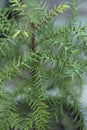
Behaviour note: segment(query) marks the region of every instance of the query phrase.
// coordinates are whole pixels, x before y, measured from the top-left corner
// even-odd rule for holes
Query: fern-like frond
[[[27,129],[35,129],[33,128],[40,130],[40,129],[45,130],[48,128],[49,117],[48,106],[45,102],[46,98],[42,99],[42,97],[39,97],[38,93],[35,92],[36,91],[38,90],[34,89],[30,89],[30,91],[28,91],[28,93],[20,89],[15,90],[17,91],[12,92],[8,92],[4,93],[5,94],[1,96],[1,100],[0,101],[2,109],[1,107],[1,109],[0,118],[2,114],[4,119],[5,120],[7,121],[2,123],[3,129],[4,130],[5,130],[5,128],[8,124],[8,130],[11,126],[11,128],[18,129],[22,130],[22,129],[26,130]],[[4,118],[4,112],[5,111],[8,113],[5,113],[6,114]],[[29,87],[31,87],[30,85]],[[36,95],[34,94],[36,93]],[[38,98],[37,96],[38,94]],[[7,117],[8,115],[8,119]],[[6,124],[3,124],[4,123]]]
[[[19,16],[23,16],[24,14],[25,4],[24,6],[23,1],[19,0],[9,0],[8,9],[7,15],[8,19],[13,19],[18,17]]]
[[[54,129],[59,128],[57,129],[61,128],[62,123],[64,125],[63,123],[64,115],[66,119],[66,115],[67,115],[69,120],[71,120],[71,121],[74,125],[73,129],[78,130],[76,129],[80,130],[84,130],[85,128],[85,124],[83,115],[81,111],[81,110],[80,106],[79,109],[77,104],[80,104],[76,102],[72,102],[72,103],[70,102],[66,99],[59,97],[60,98],[53,97],[55,98],[51,98],[47,100],[47,104],[49,104],[48,107],[49,105],[49,110],[51,114],[51,119],[52,117],[51,122],[51,127],[56,128]],[[68,127],[69,126],[62,126],[67,129]]]
[[[50,13],[45,16],[45,18],[41,18],[43,19],[39,22],[40,23],[35,26],[38,28],[39,28],[45,24],[50,22],[50,21],[56,17],[61,13],[62,13],[66,10],[69,9],[69,6],[65,4],[62,4],[57,7],[54,8],[56,9],[51,10]]]
[[[18,75],[22,74],[22,73],[21,69],[25,66],[29,68],[29,66],[30,65],[26,64],[26,60],[24,57],[24,59],[19,57],[17,63],[14,59],[13,62],[14,63],[7,65],[5,65],[5,67],[0,69],[0,82],[6,81],[7,79],[11,79],[11,78],[16,76],[18,73]]]

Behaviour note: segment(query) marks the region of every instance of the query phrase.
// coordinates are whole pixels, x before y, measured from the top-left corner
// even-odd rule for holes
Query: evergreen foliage
[[[11,15],[12,19],[8,19],[8,15],[5,14],[8,12],[9,8],[5,10],[1,10],[0,15],[0,58],[1,62],[0,67],[0,130],[66,130],[64,129],[71,130],[63,123],[63,118],[67,115],[75,127],[74,126],[74,130],[87,130],[84,122],[84,117],[83,117],[81,105],[78,100],[78,97],[80,97],[82,88],[82,79],[86,76],[87,72],[87,30],[86,32],[87,27],[83,27],[80,25],[75,25],[76,11],[77,5],[77,0],[73,0],[71,6],[64,4],[62,4],[50,11],[38,0],[27,0],[23,3],[18,2],[18,0],[10,0],[11,4],[10,11],[14,11]],[[58,26],[54,26],[54,21],[57,16],[61,13],[68,9],[73,11],[72,16],[69,20],[68,25]],[[12,81],[13,85],[14,83],[14,88],[11,88],[11,90],[7,89],[6,83]],[[56,95],[51,94],[51,90],[52,91],[56,90]],[[15,19],[14,15],[17,15],[18,20]]]

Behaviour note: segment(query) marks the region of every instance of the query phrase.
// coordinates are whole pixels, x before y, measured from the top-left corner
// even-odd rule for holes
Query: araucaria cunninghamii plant
[[[80,97],[82,90],[82,80],[87,74],[87,30],[86,32],[87,27],[83,27],[75,24],[77,3],[77,0],[73,0],[72,4],[61,4],[57,6],[53,9],[49,11],[44,3],[39,0],[27,0],[24,2],[16,0],[10,0],[10,6],[1,10],[0,11],[0,130],[86,130],[84,118],[82,111],[81,105],[78,100],[78,97]],[[67,10],[72,11],[72,15],[67,25],[59,26],[53,24],[57,16],[66,11]]]

